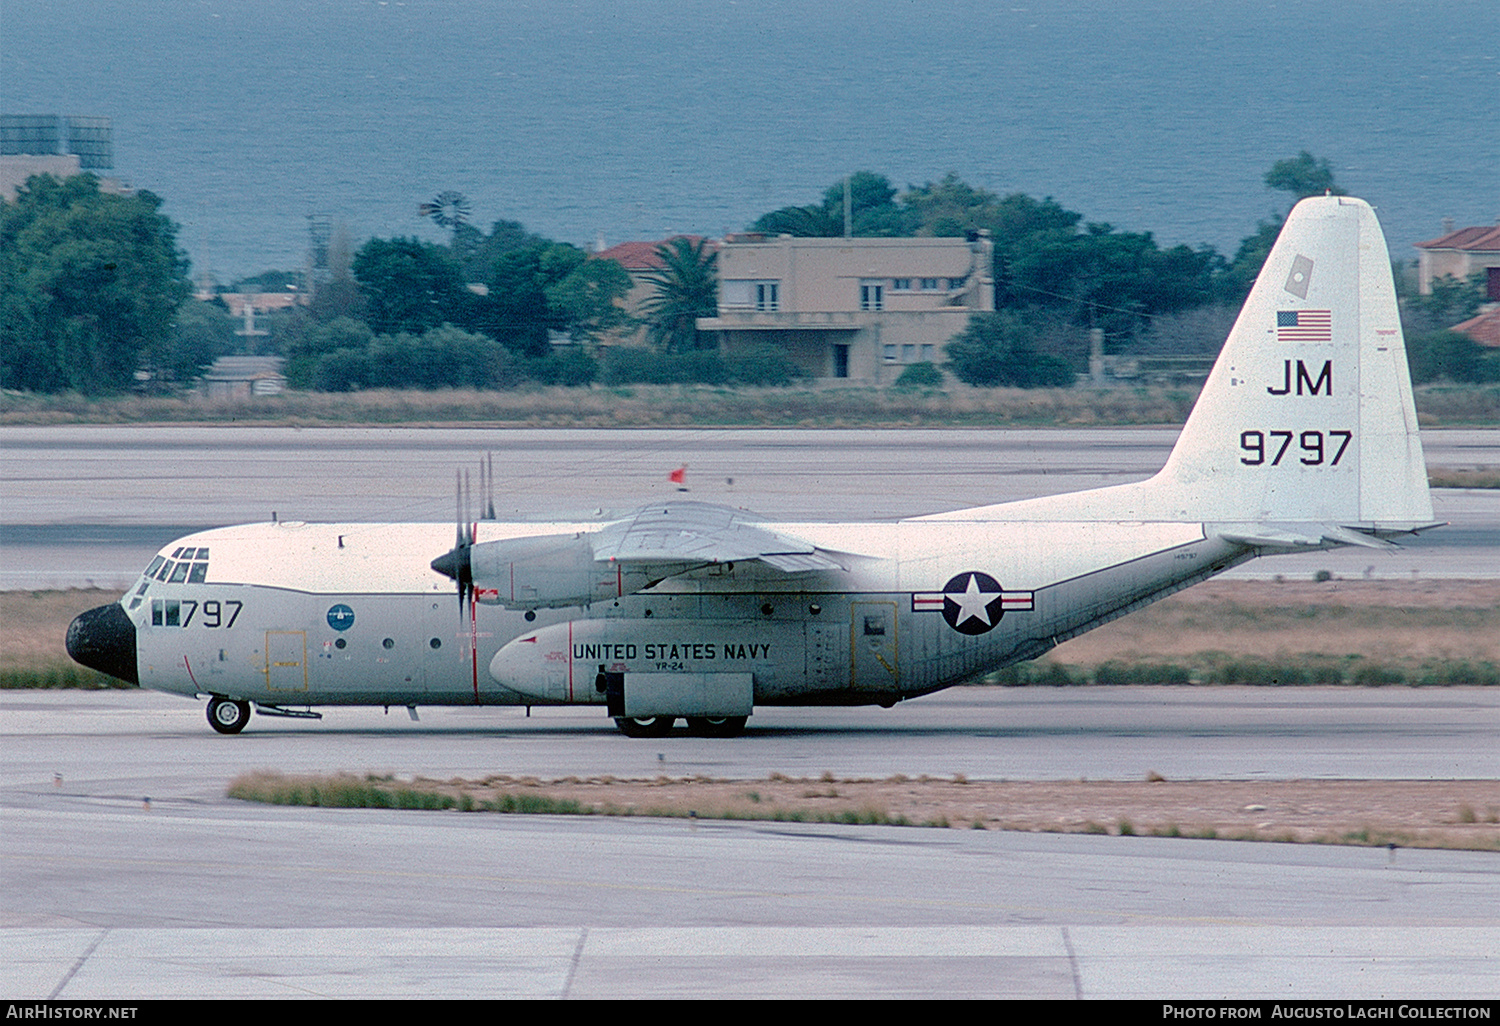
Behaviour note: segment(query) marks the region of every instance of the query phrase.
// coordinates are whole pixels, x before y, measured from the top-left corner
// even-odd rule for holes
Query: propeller
[[[467,516],[471,505],[470,481],[468,471],[456,471],[456,536],[454,548],[430,562],[431,568],[455,581],[457,585],[461,621],[472,608],[475,597],[471,555],[471,550],[477,539],[477,524]],[[481,480],[480,489],[485,495],[485,505],[478,519],[495,521],[493,453],[488,451],[479,468]]]
[[[468,497],[467,472],[456,471],[456,539],[454,548],[431,562],[431,568],[455,581],[457,585],[459,604],[460,622],[462,622],[474,600],[474,588],[471,557],[471,550],[476,538],[475,526],[467,521],[465,513]]]
[[[496,520],[496,514],[494,502],[494,489],[493,452],[486,452],[486,462],[482,466],[487,468],[482,485],[487,495],[487,506],[482,518],[492,521]]]

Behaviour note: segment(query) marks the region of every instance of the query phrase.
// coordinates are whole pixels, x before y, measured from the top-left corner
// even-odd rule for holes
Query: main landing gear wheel
[[[215,696],[209,703],[207,709],[207,717],[210,724],[220,734],[236,734],[242,731],[250,719],[251,707],[249,702],[232,700]]]
[[[671,716],[659,716],[651,718],[639,718],[617,717],[615,722],[619,730],[628,737],[637,738],[659,738],[668,736],[674,727],[676,717]]]
[[[730,738],[739,736],[745,728],[748,717],[688,717],[686,722],[690,733],[696,736],[716,738]]]

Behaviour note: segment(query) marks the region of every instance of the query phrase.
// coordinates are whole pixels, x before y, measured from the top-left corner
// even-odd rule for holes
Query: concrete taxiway
[[[1493,775],[1500,742],[1500,697],[1482,689],[1260,692],[1243,689],[951,691],[886,710],[764,710],[743,739],[631,741],[580,710],[529,719],[507,710],[423,710],[421,722],[372,710],[336,710],[321,724],[256,721],[238,737],[213,735],[193,702],[137,692],[0,694],[0,944],[0,992],[11,998],[306,997],[981,996],[1203,998],[1494,998],[1500,976],[1500,855],[1131,837],[1025,834],[966,830],[263,807],[224,799],[228,779],[252,768],[444,775],[597,773],[754,778],[769,773],[966,773],[974,777],[1080,775],[1113,766],[1129,779],[1162,762],[1184,776],[1358,775],[1377,767],[1394,777]]]

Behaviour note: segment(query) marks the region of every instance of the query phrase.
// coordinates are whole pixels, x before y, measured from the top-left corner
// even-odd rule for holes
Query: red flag
[[[685,483],[686,465],[672,471],[669,475],[669,479],[672,483],[681,484]]]

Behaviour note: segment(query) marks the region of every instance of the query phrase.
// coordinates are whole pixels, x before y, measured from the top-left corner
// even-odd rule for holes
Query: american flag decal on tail
[[[1324,343],[1331,342],[1331,310],[1279,310],[1277,314],[1277,341],[1283,343]]]

